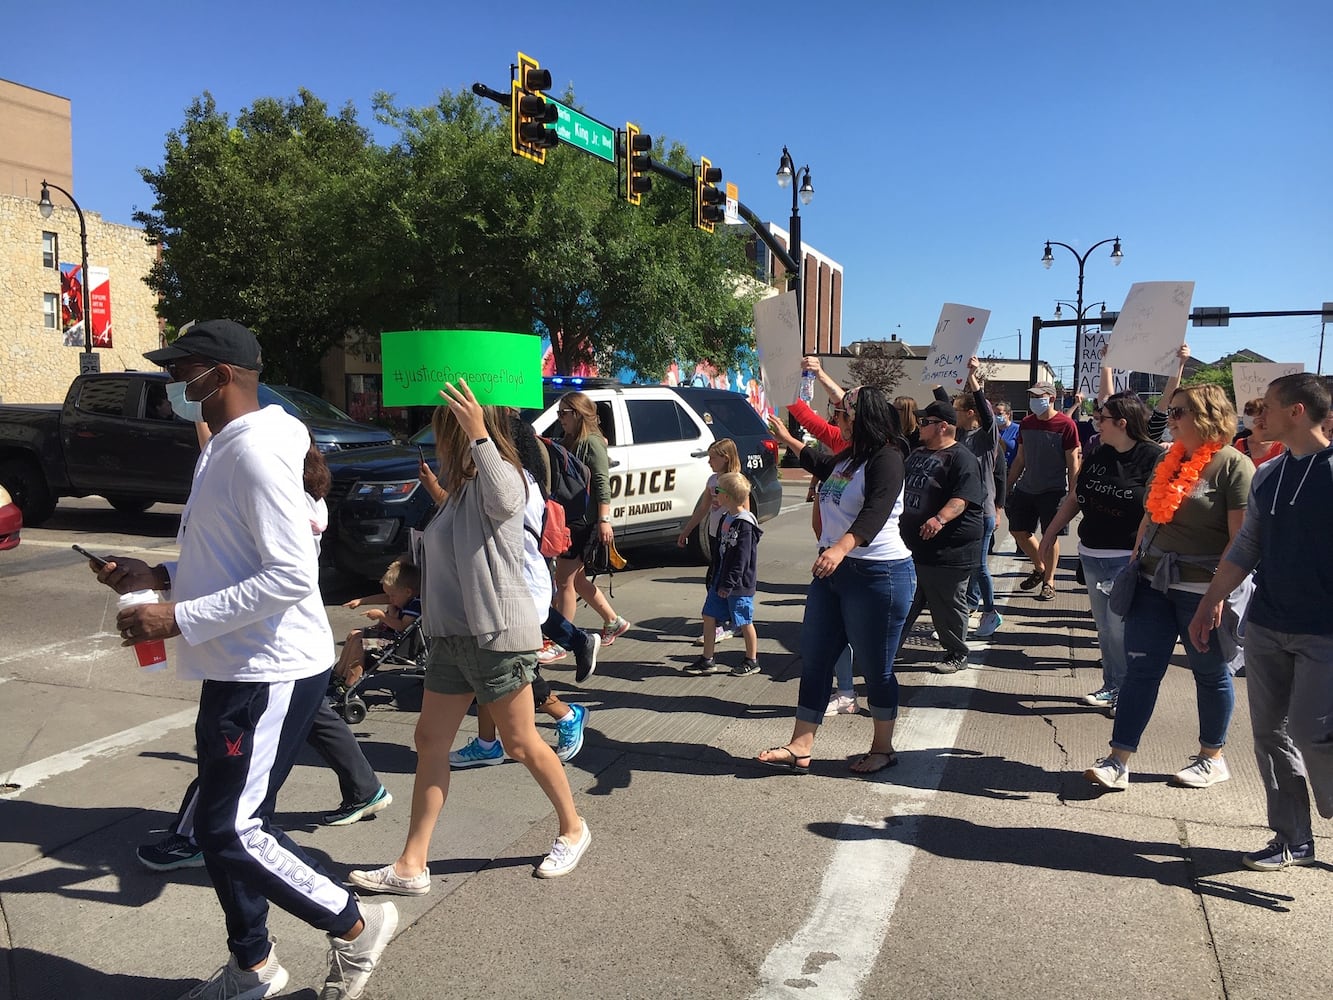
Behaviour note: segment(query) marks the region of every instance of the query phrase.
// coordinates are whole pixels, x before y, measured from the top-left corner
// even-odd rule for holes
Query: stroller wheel
[[[341,715],[349,725],[356,725],[364,721],[367,715],[367,707],[364,701],[354,696],[347,700],[341,708]]]

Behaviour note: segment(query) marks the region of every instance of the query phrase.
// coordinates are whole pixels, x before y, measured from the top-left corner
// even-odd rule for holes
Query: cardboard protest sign
[[[790,291],[757,302],[754,307],[754,333],[759,360],[762,384],[769,404],[775,407],[785,406],[797,399],[800,377],[800,363],[804,353],[795,292]]]
[[[1159,281],[1155,282],[1139,282],[1132,285],[1117,318],[1103,363],[1113,368],[1154,374],[1173,375],[1180,366],[1178,351],[1184,343],[1195,282]]]
[[[976,354],[990,314],[989,310],[953,303],[944,303],[921,377],[921,382],[928,387],[939,385],[952,394],[962,389],[967,377],[967,360]]]
[[[542,342],[537,335],[475,330],[431,330],[382,333],[381,340],[384,406],[439,405],[445,401],[438,395],[446,382],[456,385],[464,379],[478,401],[484,405],[500,405],[524,408],[540,408],[544,402],[541,369]]]
[[[1285,375],[1304,372],[1304,363],[1262,363],[1234,362],[1232,366],[1233,387],[1237,412],[1242,412],[1245,405],[1249,400],[1263,397],[1268,385],[1275,379]]]
[[[1101,395],[1101,381],[1104,358],[1109,345],[1111,331],[1084,327],[1079,349],[1078,384],[1074,390],[1089,400]],[[1119,369],[1112,372],[1112,385],[1107,391],[1107,395],[1128,390],[1131,371]]]

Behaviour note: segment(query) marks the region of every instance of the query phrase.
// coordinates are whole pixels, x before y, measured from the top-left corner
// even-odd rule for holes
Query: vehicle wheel
[[[364,721],[367,715],[367,707],[364,701],[355,696],[347,700],[342,709],[342,716],[349,725],[356,725]]]
[[[106,497],[112,507],[118,511],[132,514],[143,513],[153,506],[156,501],[148,498],[124,496]]]
[[[706,565],[711,562],[711,548],[712,540],[707,531],[707,517],[696,529],[693,549],[695,554],[702,563]]]
[[[25,527],[37,527],[52,516],[56,506],[56,501],[39,466],[24,457],[0,462],[0,483],[9,493],[13,501],[21,510]]]

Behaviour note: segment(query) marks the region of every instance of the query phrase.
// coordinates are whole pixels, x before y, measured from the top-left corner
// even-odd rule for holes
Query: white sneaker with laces
[[[1091,768],[1085,770],[1084,777],[1094,783],[1113,790],[1122,790],[1127,789],[1129,782],[1129,771],[1127,766],[1119,762],[1114,756],[1109,755],[1099,761]]]
[[[859,705],[854,694],[850,696],[836,693],[831,697],[824,715],[828,717],[843,714],[854,715],[859,713]]]
[[[425,868],[421,873],[410,877],[398,876],[393,863],[381,868],[373,870],[352,870],[348,876],[348,881],[359,888],[374,892],[417,896],[427,894],[431,888],[429,867]]]
[[[360,904],[361,916],[364,923],[362,932],[353,940],[346,940],[330,935],[329,971],[319,1000],[356,1000],[362,996],[367,982],[397,928],[399,920],[396,907],[390,902]]]
[[[259,970],[241,969],[234,955],[207,980],[189,991],[179,1000],[254,1000],[277,995],[283,992],[289,978],[288,972],[278,962],[275,949],[271,947],[269,956]]]
[[[1209,757],[1202,755],[1193,755],[1191,759],[1191,764],[1174,775],[1172,780],[1176,784],[1188,787],[1201,788],[1224,782],[1230,778],[1229,769],[1223,756]]]
[[[1003,623],[1003,617],[996,611],[992,610],[982,613],[974,634],[979,638],[985,638],[994,634]]]
[[[591,831],[586,819],[582,819],[582,834],[578,841],[571,842],[564,836],[557,837],[550,852],[535,871],[536,876],[542,878],[555,878],[565,875],[574,870],[591,841]]]

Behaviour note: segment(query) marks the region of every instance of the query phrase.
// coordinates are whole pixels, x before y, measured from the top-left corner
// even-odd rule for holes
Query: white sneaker
[[[585,818],[582,822],[582,835],[578,841],[572,842],[562,836],[557,837],[550,852],[535,871],[536,876],[542,878],[555,878],[565,875],[574,870],[591,841],[591,830]]]
[[[189,991],[179,1000],[257,1000],[282,993],[289,979],[288,973],[278,962],[275,949],[271,947],[269,955],[264,965],[258,970],[241,969],[234,955],[207,980]]]
[[[544,639],[543,645],[537,652],[537,658],[539,665],[546,665],[564,659],[567,655],[568,651],[558,645],[549,639]]]
[[[978,624],[975,630],[975,635],[979,638],[985,638],[994,634],[1003,623],[1003,617],[996,611],[992,610],[982,613]]]
[[[355,1000],[363,995],[366,983],[395,932],[399,921],[396,908],[391,902],[359,904],[364,928],[355,940],[348,941],[330,935],[329,970],[321,995],[321,1000]]]
[[[1129,772],[1128,767],[1117,760],[1114,756],[1109,755],[1099,761],[1091,768],[1085,770],[1084,777],[1094,783],[1113,790],[1122,790],[1127,789],[1129,782]]]
[[[1193,755],[1190,765],[1173,775],[1173,783],[1188,787],[1203,788],[1226,781],[1230,778],[1229,769],[1222,755],[1215,757],[1209,757],[1202,755]]]
[[[854,715],[859,713],[859,705],[855,695],[847,696],[836,692],[830,699],[824,715],[828,717],[843,714]]]
[[[392,863],[381,868],[373,870],[352,870],[348,876],[348,881],[359,888],[374,892],[415,896],[427,894],[431,888],[429,867],[414,876],[406,878],[397,874]]]

